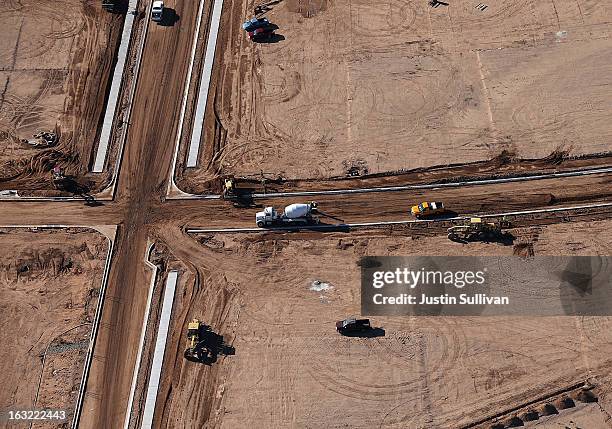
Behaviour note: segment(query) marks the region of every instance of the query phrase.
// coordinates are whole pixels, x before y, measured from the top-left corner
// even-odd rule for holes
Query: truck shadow
[[[348,233],[351,229],[349,225],[343,224],[329,224],[320,222],[322,223],[311,225],[307,225],[298,227],[294,227],[296,231],[300,231],[305,230],[319,232],[343,232]]]
[[[180,17],[177,13],[175,9],[165,7],[163,11],[162,18],[160,22],[159,23],[160,26],[170,27],[175,25],[180,19]]]
[[[384,329],[380,327],[376,327],[365,331],[346,333],[342,334],[343,336],[348,337],[369,338],[384,337],[386,333]]]
[[[299,232],[303,231],[322,232],[342,232],[347,233],[351,231],[350,226],[345,224],[333,224],[320,223],[316,224],[305,225],[295,226],[266,226],[261,228],[262,232],[278,232],[282,233],[287,232]]]
[[[460,215],[456,212],[451,210],[448,210],[441,214],[431,215],[421,216],[416,219],[420,220],[435,221],[446,220],[458,217]]]

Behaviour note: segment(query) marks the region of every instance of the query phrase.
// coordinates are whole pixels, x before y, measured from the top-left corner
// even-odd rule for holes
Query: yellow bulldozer
[[[197,361],[201,360],[202,356],[203,349],[200,343],[200,334],[202,327],[202,322],[195,318],[190,322],[189,321],[187,332],[188,346],[185,350],[184,355],[185,358],[192,361]]]
[[[503,219],[497,222],[486,222],[481,218],[470,218],[464,225],[458,225],[448,228],[448,238],[454,241],[464,242],[475,241],[484,241],[502,238],[504,234],[503,230],[511,227],[510,222],[504,217]]]

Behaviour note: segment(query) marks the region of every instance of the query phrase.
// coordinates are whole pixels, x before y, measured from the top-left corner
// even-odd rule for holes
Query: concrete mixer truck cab
[[[256,214],[256,225],[261,228],[273,226],[279,226],[302,225],[314,223],[318,223],[318,218],[311,216],[316,210],[317,205],[315,201],[307,204],[293,204],[286,206],[283,213],[279,213],[274,207],[268,207]]]

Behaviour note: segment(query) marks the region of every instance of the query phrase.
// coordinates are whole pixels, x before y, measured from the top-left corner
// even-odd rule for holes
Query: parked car
[[[242,25],[243,30],[247,31],[248,32],[252,32],[260,28],[265,28],[270,26],[270,23],[268,19],[264,17],[265,18],[253,18],[244,22]]]

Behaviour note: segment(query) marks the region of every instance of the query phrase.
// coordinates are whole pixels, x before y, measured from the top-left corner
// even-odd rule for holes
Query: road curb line
[[[612,167],[596,167],[560,172],[544,173],[520,176],[512,176],[503,178],[491,179],[476,179],[457,182],[437,183],[427,183],[396,186],[364,188],[351,188],[328,190],[260,193],[255,193],[251,195],[254,198],[271,198],[328,195],[345,195],[363,193],[392,192],[411,190],[416,190],[446,188],[450,188],[468,186],[480,186],[509,183],[523,182],[535,180],[540,180],[577,177],[604,174],[612,174]],[[181,191],[183,193],[179,196],[166,197],[167,200],[198,200],[221,199],[221,195],[217,194],[188,194]]]
[[[522,215],[541,213],[550,213],[564,211],[571,211],[595,208],[599,208],[612,207],[612,203],[595,204],[565,207],[508,212],[493,214],[489,214],[465,216],[460,216],[447,218],[424,220],[425,219],[414,220],[375,222],[356,223],[332,225],[311,225],[304,227],[255,228],[228,228],[222,229],[188,228],[184,229],[188,233],[254,233],[304,231],[304,230],[319,231],[332,230],[332,232],[345,228],[352,228],[394,225],[399,225],[421,223],[434,223],[446,221],[461,220],[469,219],[471,217],[478,217],[485,218]]]
[[[126,416],[124,422],[124,429],[129,429],[132,413],[133,403],[141,362],[144,344],[146,336],[148,320],[149,320],[154,288],[157,280],[158,272],[158,266],[150,262],[150,255],[154,248],[154,243],[150,243],[146,252],[144,262],[152,271],[146,306],[141,331],[141,336],[139,344],[139,349],[134,367],[131,387],[126,412]]]

